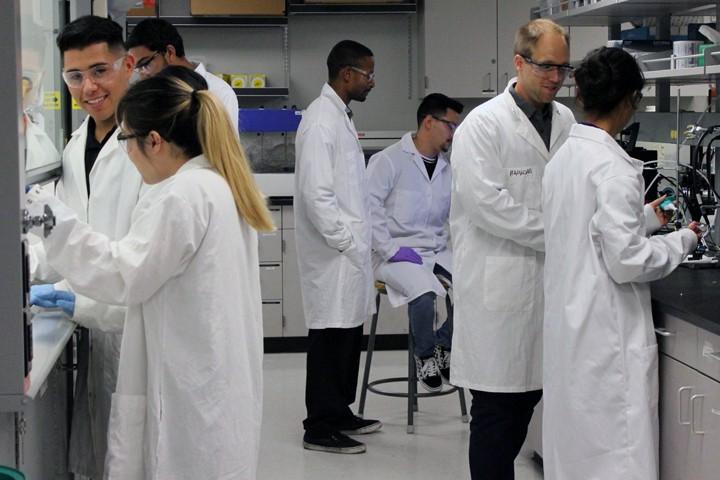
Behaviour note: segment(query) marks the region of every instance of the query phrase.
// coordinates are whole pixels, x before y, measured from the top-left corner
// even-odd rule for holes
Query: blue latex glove
[[[68,291],[56,290],[52,284],[39,285],[31,286],[30,295],[30,304],[45,308],[61,308],[68,316],[72,317],[74,313],[75,303],[75,294]]]
[[[423,264],[422,257],[410,247],[400,247],[398,251],[387,261],[392,262],[407,262],[416,264],[421,265]]]

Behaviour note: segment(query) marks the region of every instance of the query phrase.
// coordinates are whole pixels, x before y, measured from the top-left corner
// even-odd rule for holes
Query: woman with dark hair
[[[262,407],[262,319],[256,230],[273,230],[271,218],[223,106],[206,90],[198,90],[176,77],[159,75],[130,87],[117,108],[118,140],[149,187],[133,212],[131,230],[117,242],[93,230],[63,204],[34,190],[27,196],[30,202],[50,204],[57,222],[49,237],[43,239],[49,264],[67,280],[75,291],[104,303],[128,306],[120,357],[117,386],[112,398],[105,475],[111,479],[205,479],[250,480],[256,477]]]
[[[643,163],[630,157],[613,139],[631,119],[640,101],[644,78],[634,58],[620,48],[601,48],[590,53],[575,72],[578,100],[585,115],[585,121],[572,127],[569,138],[548,164],[543,181],[543,208],[546,256],[545,268],[543,457],[546,477],[555,480],[649,480],[658,478],[657,348],[652,319],[649,282],[669,275],[696,246],[699,231],[696,225],[662,236],[647,237],[666,222],[661,212],[656,212],[657,201],[644,207]]]

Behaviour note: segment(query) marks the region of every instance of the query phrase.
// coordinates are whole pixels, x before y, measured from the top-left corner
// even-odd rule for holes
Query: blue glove
[[[52,284],[39,285],[31,286],[30,295],[30,304],[45,308],[61,308],[68,316],[72,317],[74,313],[75,303],[75,294],[68,291],[56,290]]]
[[[392,262],[407,262],[416,264],[421,265],[423,264],[422,257],[410,247],[400,247],[398,251],[387,261]]]

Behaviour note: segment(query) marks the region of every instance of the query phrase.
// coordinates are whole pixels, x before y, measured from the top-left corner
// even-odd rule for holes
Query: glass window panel
[[[63,145],[61,90],[62,88],[60,57],[55,44],[55,38],[60,27],[60,2],[51,0],[22,0],[21,5],[21,25],[23,120],[26,143],[25,167],[28,177],[59,167]]]

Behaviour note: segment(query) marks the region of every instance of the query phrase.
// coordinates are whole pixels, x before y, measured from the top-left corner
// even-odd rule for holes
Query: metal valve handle
[[[23,211],[23,218],[22,222],[23,226],[23,233],[28,233],[32,227],[43,227],[43,236],[47,238],[56,224],[56,220],[51,208],[47,205],[44,205],[44,210],[42,215],[31,216],[26,208]]]

